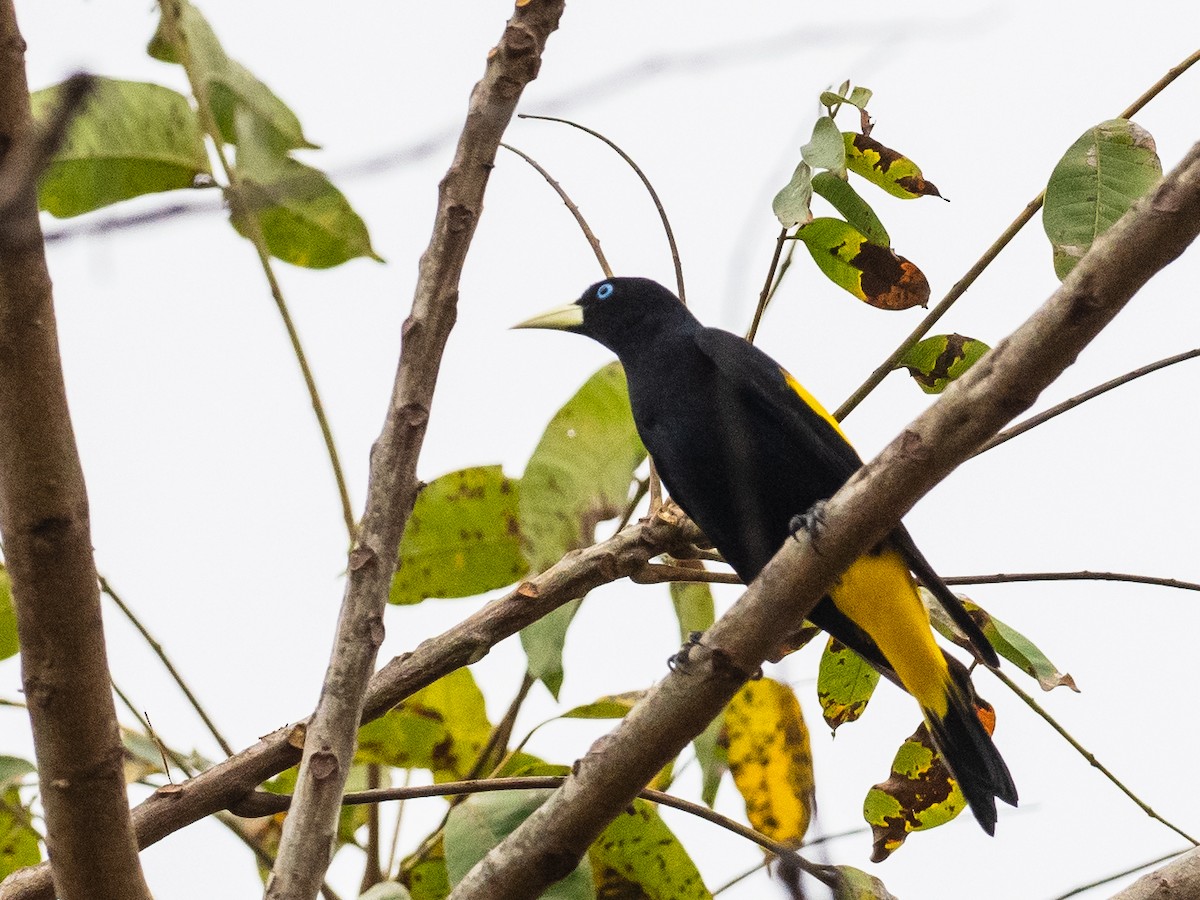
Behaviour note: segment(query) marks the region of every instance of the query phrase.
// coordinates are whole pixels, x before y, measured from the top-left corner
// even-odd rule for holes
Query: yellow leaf
[[[748,819],[753,827],[770,838],[792,846],[799,846],[807,829],[815,803],[813,770],[809,734],[796,696],[789,686],[764,678],[747,684],[731,701],[725,712],[725,731],[728,747],[728,764],[737,788],[745,800]]]

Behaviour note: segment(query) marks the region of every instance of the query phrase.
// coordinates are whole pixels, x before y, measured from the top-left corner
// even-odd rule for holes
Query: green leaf
[[[0,660],[14,656],[19,650],[15,605],[12,593],[11,580],[4,565],[0,563]]]
[[[437,783],[465,778],[490,736],[491,726],[487,717],[484,699],[469,670],[465,668],[455,671],[412,695],[380,718],[360,727],[356,762],[408,768],[430,769]]]
[[[829,116],[823,116],[817,119],[809,142],[801,148],[802,160],[813,169],[825,169],[837,176],[844,177],[846,172],[846,157],[843,139],[833,119]]]
[[[439,836],[429,845],[422,847],[420,859],[408,857],[401,864],[401,880],[411,893],[413,900],[444,900],[449,895],[451,888],[445,860],[443,839]]]
[[[155,84],[96,77],[95,88],[67,129],[66,138],[39,183],[39,207],[60,218],[75,216],[137,196],[196,186],[198,177],[212,175],[207,152],[196,116],[184,95]],[[60,105],[61,84],[31,94],[33,118],[44,124]]]
[[[1151,134],[1130,120],[1112,119],[1089,129],[1071,146],[1053,170],[1045,194],[1043,225],[1052,246],[1055,272],[1060,279],[1064,279],[1096,239],[1117,221],[1133,204],[1161,179],[1162,169]]]
[[[964,606],[979,625],[985,636],[999,654],[1036,680],[1045,692],[1060,686],[1065,686],[1076,692],[1080,692],[1071,675],[1060,672],[1041,650],[1029,639],[970,600],[961,597]],[[921,588],[922,599],[930,613],[932,625],[945,636],[956,643],[965,644],[965,639],[945,613],[940,604],[925,589]]]
[[[829,639],[820,661],[817,688],[818,697],[825,720],[833,732],[842,724],[855,721],[860,718],[875,689],[880,677],[879,672],[858,654],[833,638]]]
[[[849,82],[844,82],[838,91],[825,91],[820,94],[819,101],[823,106],[832,107],[844,103],[855,107],[861,110],[865,108],[873,94],[872,90],[859,86],[849,90]]]
[[[949,383],[962,375],[991,348],[984,342],[955,333],[932,336],[920,341],[909,349],[896,365],[896,369],[905,368],[925,393],[936,394],[942,392]]]
[[[511,584],[525,575],[529,569],[521,550],[518,511],[519,482],[505,477],[499,465],[463,469],[443,475],[425,486],[418,495],[399,548],[399,562],[388,600],[394,604],[414,604],[428,598],[466,597]]]
[[[602,697],[591,703],[575,707],[562,714],[561,718],[600,719],[619,719],[624,717],[644,695],[646,691],[631,691],[620,694]]]
[[[267,130],[270,144],[280,151],[317,147],[304,137],[299,120],[288,106],[241,64],[228,57],[210,25],[198,9],[186,0],[177,0],[169,5],[164,5],[164,14],[148,47],[150,56],[165,62],[185,64],[198,85],[198,90],[205,94],[220,134],[226,143],[235,144],[243,137],[235,126],[236,112],[245,109]]]
[[[710,585],[699,582],[671,582],[669,588],[679,625],[681,641],[687,642],[693,633],[706,631],[715,621],[715,605]],[[721,780],[728,767],[727,754],[720,740],[724,725],[723,711],[692,742],[702,773],[702,800],[712,808],[714,804]]]
[[[704,632],[715,622],[715,605],[710,585],[702,582],[671,582],[669,587],[679,626],[680,640],[685,643],[689,641],[693,633]]]
[[[0,789],[6,789],[21,782],[26,775],[34,774],[37,770],[32,763],[22,758],[6,755],[0,755]]]
[[[503,791],[471,795],[451,809],[444,830],[445,859],[451,885],[457,885],[488,852],[532,814],[552,793],[547,790]],[[592,880],[590,865],[586,855],[569,875],[542,893],[543,900],[593,900],[596,895]]]
[[[807,163],[801,162],[797,166],[789,182],[777,193],[772,203],[772,210],[785,229],[807,221],[811,216],[810,205],[813,191],[812,180],[812,169]]]
[[[872,787],[865,798],[863,814],[873,833],[873,862],[881,862],[902,845],[909,833],[939,826],[955,818],[967,805],[961,790],[935,749],[926,726],[923,722],[897,751],[888,780]]]
[[[724,711],[710,722],[702,732],[693,739],[693,747],[702,772],[702,801],[712,809],[714,805],[723,775],[729,770],[728,755],[723,738],[725,728]]]
[[[19,792],[14,786],[0,792],[0,881],[16,870],[37,864],[41,861],[40,846],[40,837],[32,825],[33,817],[31,808],[23,803]]]
[[[814,782],[809,734],[798,702],[791,687],[768,678],[748,682],[735,696],[724,711],[729,766],[734,782],[745,801],[748,820],[754,828],[771,838],[793,847],[799,846],[807,829],[815,803]]]
[[[629,498],[635,471],[646,455],[633,423],[623,370],[614,362],[596,372],[554,416],[533,453],[522,478],[519,502],[519,521],[525,555],[533,572],[542,572],[561,559],[566,552],[592,544],[597,524],[622,514]],[[529,674],[543,681],[555,696],[562,682],[562,650],[567,629],[579,602],[574,600],[521,631],[521,640],[529,661]]]
[[[847,132],[843,134],[847,165],[850,170],[894,196],[904,199],[913,199],[920,196],[941,196],[936,187],[924,179],[920,168],[909,158],[885,146],[871,137],[860,133]]]
[[[329,268],[363,256],[383,262],[372,248],[366,226],[342,194],[323,173],[286,156],[273,143],[270,130],[240,107],[235,115],[240,140],[237,155],[238,196],[231,199],[232,222],[241,235],[249,236],[244,215],[256,215],[268,250],[272,256],[295,265],[315,269]]]
[[[840,877],[834,889],[834,900],[898,900],[886,888],[881,880],[859,869],[846,865],[833,866]]]
[[[886,230],[870,206],[845,179],[829,172],[820,172],[812,178],[813,191],[831,203],[834,207],[846,220],[852,226],[872,243],[882,247],[890,247],[890,238]]]
[[[830,280],[858,298],[877,308],[898,310],[927,305],[931,288],[923,273],[914,264],[885,247],[873,244],[859,231],[843,220],[820,216],[799,228],[795,237],[804,242],[817,265]]]
[[[588,850],[599,897],[637,898],[641,900],[707,900],[712,897],[694,863],[678,839],[662,820],[653,804],[639,798],[612,821]]]

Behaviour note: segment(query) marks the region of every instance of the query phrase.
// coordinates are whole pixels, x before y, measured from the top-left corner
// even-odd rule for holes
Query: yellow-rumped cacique
[[[785,369],[751,343],[729,332],[703,326],[670,290],[647,278],[614,277],[592,285],[574,302],[548,311],[514,327],[559,329],[589,336],[615,353],[624,367],[635,425],[669,492],[745,582],[753,580],[791,534],[793,519],[834,494],[863,463],[835,420]],[[913,574],[931,591],[970,642],[977,657],[990,666],[998,665],[997,656],[973,619],[925,559],[901,523],[886,540],[853,563],[810,614],[811,621],[854,650],[907,690],[918,701],[929,731],[981,826],[994,834],[997,798],[1015,806],[1018,795],[1007,767],[978,716],[966,669],[937,646]]]

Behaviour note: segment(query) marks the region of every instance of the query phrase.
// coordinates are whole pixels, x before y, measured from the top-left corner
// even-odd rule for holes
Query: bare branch
[[[49,130],[38,136],[32,123],[22,40],[11,0],[0,0],[0,251],[0,529],[16,607],[24,689],[32,728],[50,856],[60,897],[150,898],[139,864],[123,776],[121,743],[109,680],[86,489],[66,400],[50,282],[38,216],[36,178],[64,134],[68,119],[87,91],[87,81],[75,80]]]
[[[1114,581],[1145,584],[1192,591],[1200,591],[1200,583],[1191,582],[1174,579],[1117,572],[1099,572],[1082,570],[1071,572],[999,573],[990,575],[980,575],[949,577],[943,579],[947,585],[972,585],[1029,582],[1060,581]]]
[[[285,821],[278,857],[264,895],[271,900],[307,900],[315,895],[330,861],[342,793],[351,764],[368,684],[384,634],[382,617],[403,531],[417,493],[416,465],[425,432],[441,357],[456,316],[459,278],[482,208],[484,193],[502,135],[525,86],[537,76],[544,44],[562,16],[563,0],[547,0],[517,6],[498,45],[489,54],[484,76],[473,91],[454,160],[440,186],[438,207],[430,244],[421,259],[412,310],[403,327],[402,350],[386,420],[372,451],[367,501],[359,539],[350,552],[347,581],[334,647],[315,713],[308,725],[294,808]]]
[[[788,541],[741,598],[696,644],[685,647],[667,677],[653,688],[613,732],[596,742],[560,789],[481,861],[454,889],[451,898],[534,898],[569,872],[605,826],[653,776],[699,732],[767,658],[773,658],[839,573],[889,532],[912,505],[1018,413],[1028,408],[1152,275],[1182,253],[1200,231],[1200,148],[1197,144],[1178,167],[1101,238],[1044,306],[979,362],[875,459],[867,464],[828,502],[818,554],[807,534]]]

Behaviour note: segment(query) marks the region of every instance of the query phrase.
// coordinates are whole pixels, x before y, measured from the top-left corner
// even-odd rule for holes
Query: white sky
[[[691,304],[705,322],[744,330],[777,233],[769,200],[791,173],[825,87],[847,77],[873,88],[877,138],[912,155],[951,202],[903,202],[868,193],[900,252],[922,266],[939,298],[1039,190],[1062,153],[1085,128],[1112,116],[1195,48],[1200,17],[1187,3],[1078,2],[850,7],[776,2],[570,4],[521,109],[573,117],[612,136],[643,166],[665,200],[680,241]],[[98,567],[155,632],[238,748],[312,708],[324,669],[341,589],[345,538],[332,481],[302,384],[251,249],[213,211],[147,228],[54,243],[50,256],[71,405],[90,492]],[[210,1],[201,5],[227,48],[292,105],[321,151],[304,158],[330,171],[366,220],[386,265],[361,260],[324,274],[278,267],[338,439],[357,510],[364,500],[367,449],[379,430],[416,269],[468,94],[511,9],[505,2],[438,4]],[[1197,580],[1195,362],[1127,386],[962,468],[906,519],[928,555],[945,575],[1089,567]],[[568,336],[505,330],[513,322],[575,295],[598,276],[591,254],[556,197],[523,162],[501,156],[463,281],[458,326],[450,340],[419,472],[426,480],[461,466],[499,462],[517,476],[551,414],[608,356],[599,346]],[[1084,690],[1038,696],[1064,726],[1164,816],[1197,833],[1190,683],[1199,614],[1189,594],[1117,583],[978,587],[970,595],[1035,640]],[[1183,845],[1181,839],[1140,812],[1001,685],[982,677],[979,688],[999,709],[998,739],[1022,794],[1020,811],[1003,810],[995,840],[967,819],[912,839],[886,864],[870,865],[868,834],[833,843],[828,860],[869,869],[901,898],[1043,898]],[[858,303],[800,262],[763,326],[760,342],[830,406],[836,406],[920,319],[920,310],[884,314]],[[563,126],[516,122],[506,137],[546,165],[581,205],[619,273],[672,277],[654,211],[631,174],[602,146]],[[569,639],[564,704],[644,686],[662,675],[677,638],[666,590],[619,583],[589,597]],[[151,4],[59,3],[18,2],[32,87],[51,85],[77,68],[184,88],[182,73],[143,55],[156,20]],[[860,826],[860,802],[917,720],[911,700],[884,686],[865,719],[829,741],[812,691],[816,653],[789,660],[780,675],[798,683],[813,734],[823,830]],[[1196,343],[1197,251],[1156,279],[1045,397],[1045,405]],[[1038,218],[938,327],[995,342],[1037,307],[1057,284]],[[253,896],[259,889],[251,856],[212,822],[171,837],[143,855],[158,896]],[[113,673],[173,745],[219,754],[130,627],[106,607]],[[1188,73],[1139,116],[1169,169],[1199,136],[1200,73]],[[872,455],[928,402],[896,373],[847,421],[862,453]],[[667,812],[713,888],[759,859],[756,849],[710,826]],[[460,619],[477,601],[447,601],[388,611],[384,660]],[[499,717],[519,681],[524,660],[514,639],[473,668]],[[604,724],[573,722],[543,728],[529,749],[561,763],[582,755]],[[0,752],[30,753],[22,715],[0,708]],[[440,801],[421,801],[405,811],[409,845],[441,814]],[[556,710],[538,687],[518,722],[518,735]],[[331,877],[352,898],[360,862],[347,854]],[[18,695],[19,663],[0,662],[0,696]],[[725,897],[767,897],[762,880],[748,880]],[[382,157],[393,161],[365,173],[354,165]],[[170,197],[126,205],[124,211],[155,208]],[[720,807],[738,808],[727,783]]]

